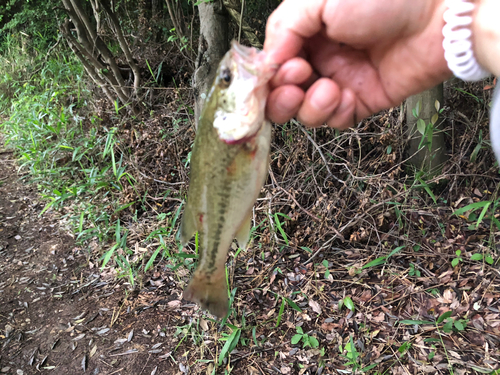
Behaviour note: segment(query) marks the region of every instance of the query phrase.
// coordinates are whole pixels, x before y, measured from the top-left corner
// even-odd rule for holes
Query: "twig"
[[[294,202],[298,207],[300,209],[315,221],[320,223],[321,225],[322,223],[321,219],[320,219],[301,206],[295,198],[291,194],[278,184],[271,169],[269,169],[269,172],[274,184],[281,190],[288,195],[288,197],[294,201]],[[337,229],[328,225],[325,223],[327,228],[333,231],[336,235],[344,241],[345,240],[341,233],[339,233]]]
[[[156,182],[172,186],[178,185],[182,185],[186,184],[186,183],[182,181],[180,182],[171,183],[169,182],[158,180],[150,177],[139,171],[137,172],[142,175],[144,177],[148,179],[151,179]]]
[[[291,122],[299,127],[300,129],[314,146],[316,148],[322,159],[328,172],[328,177],[332,177],[337,181],[343,184],[346,182],[336,177],[331,171],[328,165],[328,163],[325,157],[320,148],[300,123],[294,119],[292,119]]]
[[[147,199],[148,198],[155,201],[174,201],[182,203],[185,201],[183,200],[178,198],[162,197],[153,197],[149,195],[147,195]]]
[[[274,347],[262,349],[256,350],[252,352],[250,352],[239,357],[234,358],[234,360],[240,360],[248,357],[254,354],[256,354],[266,352],[271,350],[275,350],[276,348],[273,346]]]
[[[304,261],[304,265],[306,265],[312,262],[321,251],[328,248],[330,243],[339,236],[336,234],[333,236],[327,241],[305,262]],[[343,249],[335,247],[336,248],[331,247],[330,249],[336,250],[338,251],[342,251]]]

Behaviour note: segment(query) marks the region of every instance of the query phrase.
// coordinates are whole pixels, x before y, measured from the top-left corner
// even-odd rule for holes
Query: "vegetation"
[[[173,321],[160,329],[172,333],[168,357],[201,373],[243,373],[243,368],[257,368],[262,358],[283,373],[374,373],[380,374],[412,372],[464,373],[470,371],[493,374],[499,367],[497,272],[499,232],[499,174],[488,143],[487,114],[493,82],[447,87],[443,103],[435,103],[448,157],[437,174],[409,165],[403,108],[393,108],[363,121],[355,128],[342,133],[332,129],[305,129],[295,121],[275,127],[268,183],[256,206],[249,250],[231,250],[227,271],[232,312],[219,324],[193,306],[176,304],[167,312]],[[198,6],[218,4],[177,0],[144,2],[118,1],[111,10],[99,1],[45,1],[25,2],[10,0],[0,7],[0,130],[6,146],[15,152],[20,178],[36,187],[43,203],[39,215],[56,216],[87,253],[87,262],[116,277],[126,290],[124,300],[151,298],[146,286],[169,280],[169,302],[179,299],[197,257],[198,239],[184,249],[174,240],[187,189],[191,145],[195,134],[195,94],[191,84],[199,66],[197,55],[199,28]],[[278,2],[247,1],[242,24],[237,21],[241,2],[225,1],[228,38],[240,36],[247,44],[263,42],[264,20]],[[431,148],[436,118],[416,120],[419,148]],[[419,106],[410,112],[418,119]],[[98,49],[92,48],[98,34]]]

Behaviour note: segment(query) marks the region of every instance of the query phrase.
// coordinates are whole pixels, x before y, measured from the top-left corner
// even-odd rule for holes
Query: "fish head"
[[[269,81],[276,72],[278,65],[267,63],[265,52],[249,47],[242,46],[233,40],[231,48],[220,62],[214,84],[212,88],[209,100],[215,105],[213,126],[218,131],[219,139],[229,144],[233,144],[245,142],[258,132],[264,121],[266,100],[269,93]]]

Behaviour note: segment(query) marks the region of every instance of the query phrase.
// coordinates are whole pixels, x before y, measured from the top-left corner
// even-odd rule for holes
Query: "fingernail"
[[[310,100],[310,103],[313,108],[320,111],[324,111],[332,107],[334,98],[333,92],[329,88],[320,86],[316,90]]]

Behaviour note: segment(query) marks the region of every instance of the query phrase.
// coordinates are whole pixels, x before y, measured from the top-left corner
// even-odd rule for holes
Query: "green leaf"
[[[428,338],[424,339],[424,342],[427,343],[431,342],[435,342],[439,343],[440,341],[439,339],[433,338]]]
[[[349,297],[345,297],[343,301],[344,301],[345,306],[350,310],[354,312],[355,310],[355,306],[351,298]]]
[[[492,202],[486,202],[488,203],[483,209],[478,219],[476,224],[476,228],[478,228],[480,223],[481,223],[483,219],[486,214],[489,207],[491,203]]]
[[[313,336],[309,336],[309,343],[312,348],[318,348],[319,346],[319,341]]]
[[[233,349],[238,342],[241,331],[240,329],[235,329],[227,339],[227,340],[220,353],[219,358],[218,365],[221,366],[223,362],[224,358],[233,350],[230,350],[231,346],[233,346]]]
[[[415,111],[416,116],[414,117],[419,117],[422,106],[422,102],[423,101],[419,100],[416,105],[415,110]]]
[[[440,109],[440,103],[437,99],[435,102],[435,108],[438,113]]]
[[[386,257],[388,258],[394,255],[399,252],[406,247],[404,246],[400,246],[391,251],[391,253]]]
[[[289,217],[285,215],[280,213],[276,213],[274,214],[275,220],[275,225],[284,240],[286,245],[288,246],[289,244],[289,242],[286,234],[282,226],[283,223],[279,221],[278,214],[280,214],[285,217],[287,218]]]
[[[101,267],[102,268],[106,267],[105,266],[109,261],[115,250],[117,246],[118,245],[116,245],[111,248],[111,249],[106,252],[103,259],[103,263]]]
[[[433,324],[433,322],[432,321],[420,320],[402,320],[398,322],[401,324],[412,325],[429,324]]]
[[[277,320],[275,327],[276,328],[278,327],[281,321],[282,316],[284,311],[285,305],[285,299],[282,298],[282,302],[280,308]]]
[[[420,134],[424,135],[425,133],[426,125],[423,119],[418,119],[417,122],[417,130],[418,130]]]
[[[479,253],[475,253],[477,254],[473,254],[471,257],[471,260],[480,261],[483,259],[483,255]]]
[[[463,331],[465,328],[465,326],[462,321],[458,320],[456,320],[455,322],[454,320],[454,325],[457,330],[459,331]]]
[[[461,215],[466,212],[472,210],[474,211],[480,208],[482,208],[491,204],[491,202],[487,201],[486,202],[482,201],[481,202],[477,202],[470,204],[455,211],[454,214],[458,216],[459,215]]]
[[[386,260],[386,256],[384,256],[382,257],[376,258],[376,259],[363,266],[362,269],[364,269],[377,266],[381,264],[384,264]]]
[[[492,257],[490,256],[486,256],[485,260],[489,265],[493,265],[494,261]]]
[[[459,258],[454,258],[451,262],[452,267],[456,267],[459,264],[460,260]]]
[[[433,199],[434,203],[437,203],[436,197],[435,196],[427,184],[419,177],[417,177],[418,181],[421,183],[425,190],[432,199]]]
[[[407,351],[411,346],[412,345],[411,342],[405,342],[398,348],[398,352],[403,353]]]
[[[449,333],[452,332],[453,324],[453,320],[451,319],[449,320],[448,320],[446,324],[443,326],[443,330],[445,333]]]
[[[431,118],[431,124],[435,125],[437,122],[439,118],[439,114],[437,113],[435,113]]]
[[[470,156],[470,160],[473,162],[475,162],[478,154],[481,149],[482,145],[480,142],[479,144],[477,144]]]
[[[500,231],[500,221],[493,216],[492,215],[491,219],[495,224]]]
[[[302,338],[303,335],[301,334],[296,334],[292,337],[291,342],[294,345],[299,343]]]
[[[302,338],[303,343],[303,347],[305,347],[310,346],[309,337],[308,335],[303,335]]]
[[[434,357],[435,356],[435,352],[433,351],[431,351],[428,355],[428,360],[432,360]]]
[[[372,364],[361,369],[362,372],[366,372],[372,369],[377,366],[377,363],[373,363],[375,364]]]
[[[158,247],[156,251],[153,254],[147,263],[144,269],[144,272],[146,272],[153,264],[155,260],[161,249],[161,247]]]
[[[438,317],[437,322],[439,324],[441,323],[446,319],[450,317],[451,317],[452,313],[452,311],[448,311],[442,314],[442,315]]]
[[[299,312],[302,312],[302,309],[294,302],[289,298],[287,298],[285,297],[286,300],[290,307],[291,307],[295,310]]]

